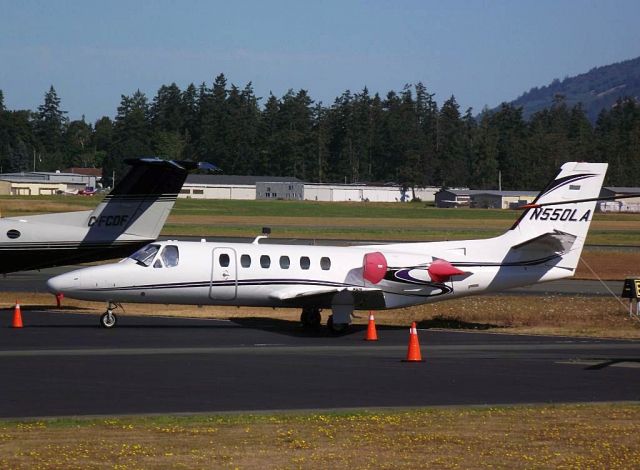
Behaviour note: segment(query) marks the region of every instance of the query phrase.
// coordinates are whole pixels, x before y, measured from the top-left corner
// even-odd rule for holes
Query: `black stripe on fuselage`
[[[357,285],[328,281],[297,279],[252,279],[250,280],[198,281],[175,283],[138,285],[118,288],[118,290],[136,290],[143,289],[147,290],[168,289],[189,288],[193,287],[228,286],[253,286],[276,285],[309,285],[325,287],[364,287]],[[109,288],[102,289],[101,288],[91,289],[95,291],[104,290],[113,290]]]

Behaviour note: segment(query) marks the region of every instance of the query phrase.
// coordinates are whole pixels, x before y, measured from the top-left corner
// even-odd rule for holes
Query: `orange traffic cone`
[[[423,362],[421,355],[419,343],[418,339],[416,323],[413,322],[410,329],[409,342],[407,356],[406,360],[403,360],[403,362]]]
[[[64,297],[64,294],[62,293],[58,293],[55,295],[57,304],[57,308],[61,308],[61,303]]]
[[[376,341],[378,340],[374,316],[372,312],[370,312],[368,324],[367,333],[366,331],[365,341]]]
[[[13,328],[22,328],[23,326],[22,318],[21,313],[20,305],[17,300],[15,305],[13,318],[12,325]]]

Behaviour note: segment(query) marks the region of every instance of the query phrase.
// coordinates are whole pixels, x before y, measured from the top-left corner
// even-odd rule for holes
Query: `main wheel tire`
[[[100,323],[102,327],[107,328],[111,328],[115,327],[117,322],[117,318],[115,314],[112,312],[106,312],[101,315],[100,319]]]
[[[308,319],[308,326],[315,329],[320,327],[321,325],[321,316],[320,311],[319,309],[315,309],[309,314]]]
[[[319,327],[321,324],[321,318],[320,309],[308,308],[304,308],[301,314],[300,320],[303,326],[306,328],[314,329]]]
[[[333,316],[334,315],[330,315],[327,321],[327,326],[330,332],[334,334],[340,334],[345,333],[348,329],[350,325],[347,323],[334,323]]]

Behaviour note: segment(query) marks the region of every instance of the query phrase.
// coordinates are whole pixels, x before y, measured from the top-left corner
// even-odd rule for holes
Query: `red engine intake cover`
[[[466,273],[453,266],[450,262],[440,259],[435,259],[429,267],[428,270],[429,275],[433,281],[438,282],[444,282],[448,280],[451,276],[456,275],[461,275]]]
[[[386,259],[382,253],[378,252],[364,254],[363,265],[363,278],[373,284],[379,283],[385,276],[387,269],[387,264]]]

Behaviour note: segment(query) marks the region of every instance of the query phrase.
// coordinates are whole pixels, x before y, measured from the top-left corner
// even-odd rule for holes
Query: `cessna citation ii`
[[[125,176],[93,211],[82,211],[13,217],[0,219],[0,273],[44,268],[68,264],[122,257],[134,252],[157,238],[185,180],[189,169],[213,167],[208,164],[167,161],[155,158],[125,160],[132,167]]]
[[[575,273],[608,164],[570,162],[563,165],[557,176],[524,211],[509,231],[498,237],[478,240],[408,243],[345,247],[260,244],[260,236],[251,243],[224,243],[167,241],[151,243],[118,263],[85,268],[57,276],[48,281],[49,290],[72,298],[108,302],[107,311],[100,317],[103,327],[115,327],[116,317],[113,311],[120,302],[208,305],[288,307],[302,308],[301,322],[308,327],[321,324],[321,309],[332,309],[327,324],[334,331],[341,331],[350,325],[353,310],[392,309],[472,295],[569,277]]]

